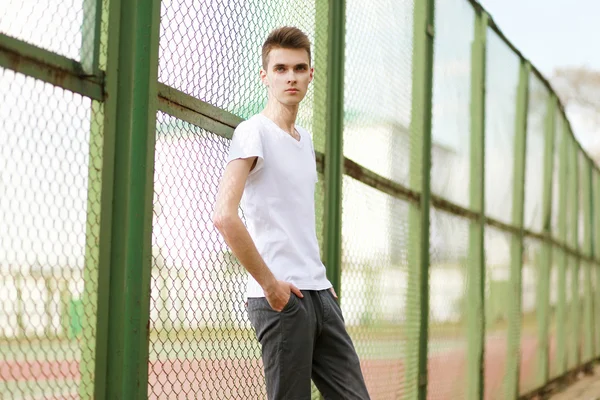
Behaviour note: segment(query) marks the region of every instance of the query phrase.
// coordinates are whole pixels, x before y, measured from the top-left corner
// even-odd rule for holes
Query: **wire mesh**
[[[585,322],[586,302],[584,297],[585,291],[585,274],[586,264],[584,260],[578,259],[577,262],[577,288],[575,294],[577,302],[576,307],[578,314],[578,322],[575,327],[576,331],[575,334],[576,342],[575,346],[576,358],[577,365],[583,361],[583,351],[585,330],[584,326]]]
[[[432,114],[432,135],[433,141],[432,154],[431,191],[468,209],[469,205],[470,151],[471,43],[473,39],[474,11],[470,4],[461,0],[443,0],[436,2],[435,12],[436,32],[434,47],[433,107]]]
[[[537,312],[542,305],[539,302],[539,297],[542,291],[549,289],[540,288],[543,267],[540,262],[541,251],[542,246],[540,241],[532,238],[524,238],[524,245],[523,264],[522,271],[521,306],[520,359],[520,367],[519,394],[524,394],[540,386],[545,382],[538,381],[538,370],[542,367],[538,365],[539,355],[539,326]]]
[[[406,302],[408,266],[407,255],[408,235],[407,217],[410,204],[389,196],[345,175],[343,180],[342,231],[342,293],[341,304],[347,327],[358,353],[369,392],[373,399],[390,399],[401,398],[404,393],[403,377],[406,369],[415,367],[404,363],[406,343],[405,331],[406,313],[409,306]],[[396,231],[395,236],[390,233]]]
[[[567,227],[566,244],[572,249],[577,249],[578,237],[578,225],[579,215],[578,210],[580,196],[578,192],[579,188],[579,178],[580,172],[578,166],[578,162],[577,155],[575,151],[575,145],[574,138],[568,133],[566,133],[567,161],[567,202],[566,206],[567,220]]]
[[[428,372],[428,400],[465,398],[467,385],[467,317],[469,302],[467,288],[467,275],[469,244],[469,231],[470,221],[440,210],[432,209],[430,232],[430,300],[429,323]]]
[[[262,398],[266,396],[260,346],[246,315],[245,296],[247,273],[230,251],[212,224],[212,212],[229,145],[229,141],[212,133],[163,113],[158,113],[155,160],[155,188],[153,234],[153,268],[151,290],[151,314],[149,398],[159,399],[176,397],[214,399]],[[322,204],[322,190],[316,193],[318,204]],[[313,384],[313,398],[318,399],[318,393]]]
[[[266,92],[259,78],[262,44],[271,30],[284,25],[294,25],[307,34],[312,44],[313,61],[318,56],[315,52],[315,26],[327,26],[327,12],[318,15],[314,0],[305,0],[293,2],[282,0],[253,0],[245,1],[209,0],[198,2],[191,0],[162,0],[159,58],[159,81],[204,101],[245,118],[261,111],[266,103]],[[313,120],[312,107],[301,107],[298,117],[298,124],[311,131]],[[314,92],[311,85],[303,103],[310,105],[314,102]],[[326,70],[314,72],[325,75]],[[316,150],[321,150],[320,143]]]
[[[549,328],[548,330],[549,334],[548,342],[549,346],[548,352],[549,356],[549,378],[552,379],[559,375],[560,371],[560,367],[558,363],[558,358],[557,354],[558,348],[558,334],[557,330],[559,321],[557,313],[559,304],[559,264],[564,256],[564,251],[557,247],[553,247],[551,257],[552,261],[550,273],[550,288],[549,297],[550,301]]]
[[[500,399],[503,395],[503,381],[506,371],[506,362],[508,338],[508,322],[511,317],[509,308],[505,305],[510,294],[510,245],[511,235],[505,232],[488,226],[485,231],[485,311],[484,366],[484,398],[488,400]]]
[[[559,227],[559,219],[560,211],[559,206],[560,204],[559,195],[566,190],[560,187],[560,180],[561,168],[560,149],[564,146],[566,146],[566,138],[564,130],[564,121],[561,113],[557,110],[555,117],[555,134],[553,167],[552,190],[552,212],[551,231],[552,237],[562,241],[561,234]]]
[[[487,71],[485,85],[486,89],[485,118],[485,210],[487,215],[506,223],[511,223],[511,214],[513,203],[513,190],[514,148],[516,101],[519,71],[519,59],[493,30],[488,29],[487,42],[486,65]]]
[[[580,302],[582,311],[581,332],[582,341],[581,342],[581,362],[590,362],[593,358],[593,309],[592,272],[592,264],[582,260],[581,263],[581,280],[582,294],[580,297]]]
[[[544,178],[545,142],[546,144],[545,129],[548,97],[549,93],[547,89],[536,75],[531,72],[530,77],[527,128],[526,136],[527,140],[526,146],[524,214],[524,226],[534,231],[541,232],[543,227],[543,217],[542,212],[544,201],[543,196]]]
[[[568,254],[567,289],[567,308],[568,312],[567,339],[567,369],[572,369],[577,365],[578,359],[578,352],[580,315],[578,290],[579,284],[579,262],[576,257]]]
[[[465,207],[469,208],[470,156],[470,137],[471,45],[474,29],[474,13],[472,7],[465,2],[452,0],[436,1],[435,13],[436,31],[434,46],[433,105],[432,114],[432,154],[431,191]],[[469,220],[432,208],[430,224],[430,259],[429,274],[430,294],[428,360],[428,399],[465,398],[467,385],[467,312],[469,301],[467,297],[467,262],[469,242]]]
[[[96,290],[97,277],[85,260],[85,249],[88,178],[89,131],[97,120],[91,121],[91,100],[6,69],[0,69],[0,141],[4,144],[0,150],[0,187],[5,196],[0,197],[0,220],[4,221],[0,234],[0,286],[2,290],[0,305],[0,398],[71,398],[91,395],[95,344],[95,299],[85,294]]]
[[[8,0],[3,3],[3,15],[0,21],[0,32],[50,51],[79,61],[82,42],[82,28],[84,12],[84,2],[72,0],[67,2],[60,0],[43,0],[39,1],[31,0]]]
[[[588,168],[586,156],[579,148],[577,152],[578,176],[578,209],[577,222],[578,226],[577,231],[577,250],[581,253],[587,255],[588,251],[585,247],[585,221],[591,219],[584,214],[585,208],[584,201],[585,203],[586,185],[586,179],[588,179],[587,168]]]
[[[153,270],[152,274],[149,397],[159,399],[176,397],[214,399],[265,397],[260,358],[260,349],[245,315],[244,300],[246,277],[245,271],[228,250],[212,223],[212,211],[228,148],[228,140],[165,114],[159,113],[157,120],[155,163],[155,189],[153,235]]]
[[[364,2],[356,0],[346,1],[346,20],[344,88],[344,155],[380,175],[405,185],[409,183],[410,168],[418,167],[421,149],[414,149],[416,135],[409,135],[412,81],[412,34],[413,2],[409,0],[398,1],[388,0],[377,1],[377,6],[364,7]]]
[[[600,269],[598,264],[593,264],[591,270],[592,293],[593,299],[592,327],[594,346],[594,356],[597,357],[600,355],[600,317],[599,313],[600,309]]]

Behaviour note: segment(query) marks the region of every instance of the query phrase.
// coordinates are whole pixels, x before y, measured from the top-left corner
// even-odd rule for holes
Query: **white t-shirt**
[[[297,126],[300,137],[299,142],[263,114],[258,114],[238,125],[231,141],[227,162],[242,158],[258,157],[256,166],[250,173],[247,180],[241,202],[248,230],[262,258],[277,279],[291,283],[302,290],[322,290],[332,287],[326,276],[325,268],[320,259],[319,248],[316,234],[314,196],[317,177],[315,157],[311,137],[307,131]],[[248,273],[247,297],[264,297],[262,286]]]

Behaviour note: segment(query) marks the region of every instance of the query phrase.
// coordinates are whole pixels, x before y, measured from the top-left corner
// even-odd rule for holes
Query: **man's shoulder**
[[[255,115],[239,123],[234,130],[233,135],[233,140],[253,140],[262,139],[264,127],[259,118]]]
[[[240,130],[239,131],[243,130],[258,129],[262,128],[263,125],[259,114],[256,114],[247,119],[240,122],[236,128],[236,130]]]

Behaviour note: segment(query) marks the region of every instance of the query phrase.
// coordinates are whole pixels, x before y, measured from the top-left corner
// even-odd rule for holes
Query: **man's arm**
[[[276,280],[260,255],[250,235],[238,214],[238,209],[248,175],[256,163],[257,157],[232,160],[226,167],[219,188],[213,218],[214,225],[222,235],[225,241],[239,261],[261,286],[269,303],[274,310],[281,311],[289,300],[291,290],[299,297],[304,297],[299,289],[289,283]]]

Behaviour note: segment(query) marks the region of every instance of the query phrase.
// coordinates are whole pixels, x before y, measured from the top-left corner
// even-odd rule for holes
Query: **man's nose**
[[[296,80],[296,78],[295,71],[291,70],[288,74],[288,82],[295,82]]]

